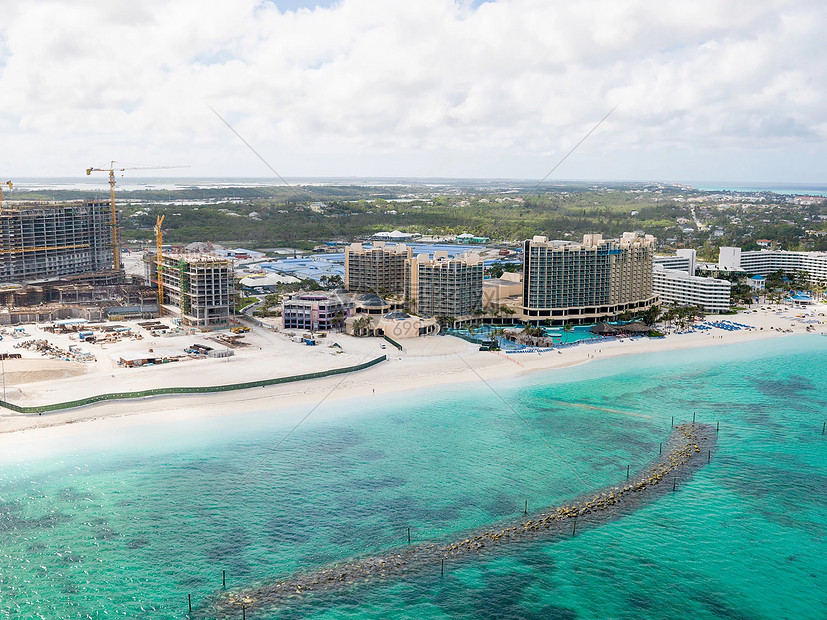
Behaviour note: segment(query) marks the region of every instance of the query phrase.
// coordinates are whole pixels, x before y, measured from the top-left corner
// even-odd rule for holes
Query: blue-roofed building
[[[211,253],[224,258],[232,258],[241,260],[252,259],[261,259],[266,257],[266,254],[262,252],[240,248],[233,249],[215,248]]]
[[[756,291],[765,289],[766,282],[766,278],[760,275],[756,275],[749,278],[747,282],[751,289],[756,290]]]
[[[787,299],[794,307],[805,307],[810,305],[814,303],[812,298],[808,295],[804,293],[795,293],[795,294],[788,296]]]
[[[302,279],[312,279],[319,282],[323,277],[339,276],[343,278],[345,273],[344,264],[344,254],[325,254],[290,258],[259,264],[262,271],[286,274]]]

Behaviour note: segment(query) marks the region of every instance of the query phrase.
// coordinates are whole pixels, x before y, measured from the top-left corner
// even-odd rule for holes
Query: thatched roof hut
[[[629,323],[622,325],[612,325],[605,322],[601,322],[591,327],[590,330],[594,334],[603,336],[627,334],[643,334],[647,333],[651,328],[643,323]]]
[[[619,333],[619,329],[615,326],[613,326],[605,322],[601,322],[591,327],[589,330],[592,333],[603,336],[608,335],[613,335]]]
[[[632,334],[648,333],[651,328],[643,323],[630,323],[620,327],[622,331]]]

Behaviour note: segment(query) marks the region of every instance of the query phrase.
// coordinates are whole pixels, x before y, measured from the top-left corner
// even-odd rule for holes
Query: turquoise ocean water
[[[556,543],[533,541],[453,564],[400,581],[378,583],[301,602],[284,609],[248,613],[247,618],[826,618],[827,606],[827,437],[820,434],[827,415],[827,338],[812,335],[603,361],[493,384],[496,394],[482,384],[465,384],[365,400],[326,402],[277,449],[272,448],[308,409],[278,410],[185,423],[138,426],[98,435],[80,434],[58,441],[21,443],[2,438],[0,461],[0,619],[63,618],[187,618],[187,593],[197,608],[220,588],[223,569],[231,589],[404,544],[409,525],[414,540],[450,541],[470,529],[520,515],[527,499],[530,510],[555,505],[580,493],[625,479],[626,464],[634,469],[649,461],[669,435],[671,418],[722,423],[718,448],[711,462],[679,490],[615,522]]]
[[[827,196],[827,186],[820,184],[747,184],[735,184],[721,183],[717,184],[693,183],[692,187],[697,190],[719,192],[724,192],[728,191],[735,192],[753,193],[760,192],[773,192],[777,194],[796,195],[823,196]]]

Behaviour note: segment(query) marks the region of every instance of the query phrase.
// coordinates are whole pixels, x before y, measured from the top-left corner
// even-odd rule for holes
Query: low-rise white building
[[[321,291],[316,292],[298,293],[283,302],[282,317],[284,329],[297,329],[315,331],[325,331],[344,327],[346,318],[352,314],[354,304],[350,298],[340,294]]]
[[[754,290],[758,291],[765,290],[766,282],[766,278],[760,275],[756,275],[747,279],[747,284]]]
[[[652,281],[653,291],[659,295],[662,302],[683,305],[690,305],[701,306],[706,312],[713,313],[727,312],[730,308],[731,292],[732,285],[729,281],[714,278],[694,276],[685,271],[667,269],[662,265],[656,263],[653,267],[653,277]]]

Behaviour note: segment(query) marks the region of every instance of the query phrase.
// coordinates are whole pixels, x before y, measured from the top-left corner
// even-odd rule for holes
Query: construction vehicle
[[[139,165],[123,167],[115,167],[116,162],[112,160],[109,168],[102,168],[90,167],[86,169],[86,174],[90,176],[92,172],[108,172],[109,176],[111,211],[112,240],[114,259],[114,271],[120,271],[120,250],[118,237],[117,216],[115,197],[115,172],[121,172],[129,170],[148,170],[163,169],[182,168],[188,166],[147,166]]]
[[[231,332],[238,334],[245,333],[250,331],[250,327],[246,326],[239,326],[231,328]]]
[[[165,216],[164,214],[157,217],[156,224],[154,229],[156,237],[156,271],[157,283],[158,305],[158,316],[160,317],[163,312],[162,308],[163,300],[163,283],[162,274],[163,270],[162,251],[162,226]]]
[[[2,209],[3,201],[3,191],[2,186],[4,185],[8,186],[9,190],[13,189],[13,184],[10,180],[5,182],[1,182],[0,185],[0,210]]]

